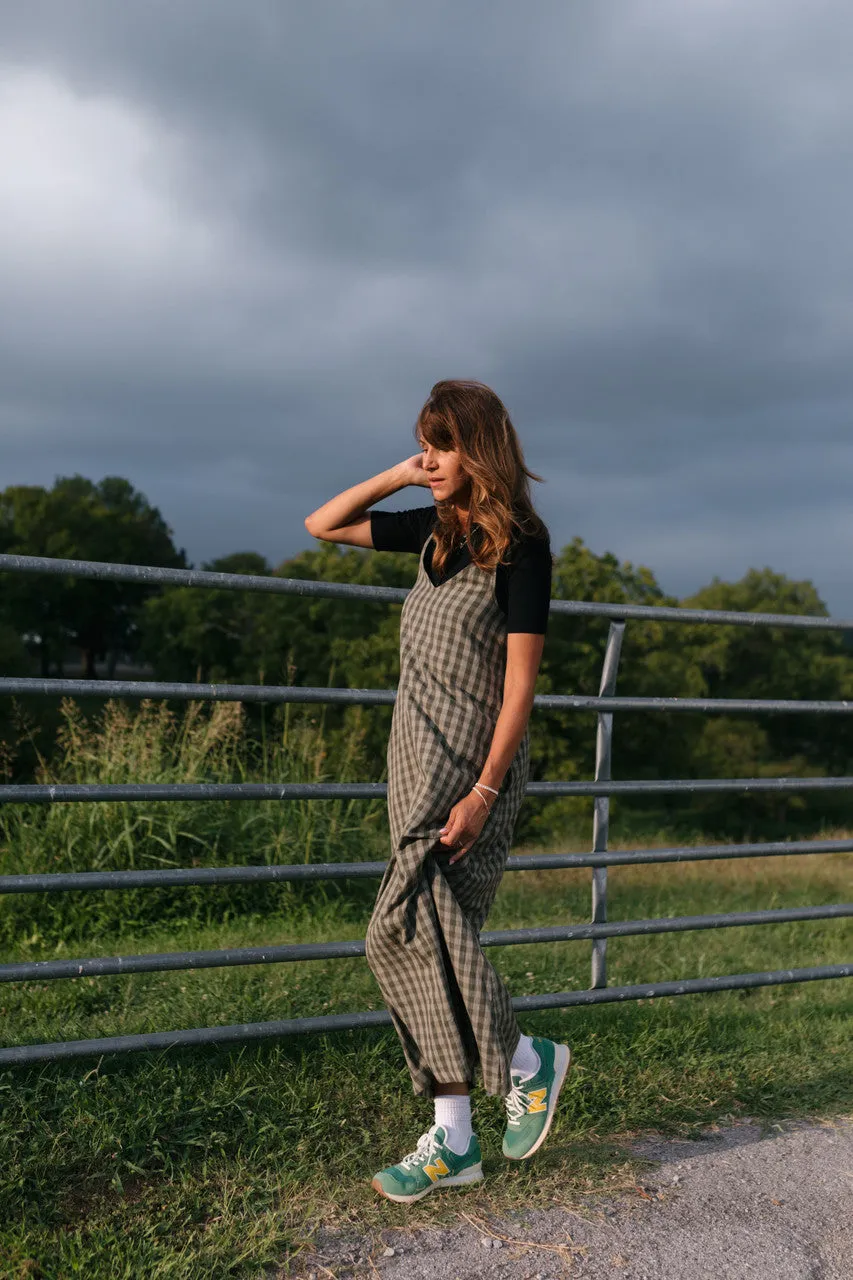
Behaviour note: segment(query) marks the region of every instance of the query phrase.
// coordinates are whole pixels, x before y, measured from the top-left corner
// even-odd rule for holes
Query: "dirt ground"
[[[414,1231],[387,1229],[372,1237],[319,1231],[312,1254],[302,1255],[289,1276],[354,1280],[378,1276],[386,1280],[548,1280],[569,1276],[591,1280],[832,1280],[853,1280],[853,1116],[821,1121],[790,1121],[766,1127],[750,1119],[705,1131],[696,1140],[675,1140],[649,1135],[624,1144],[634,1155],[650,1161],[633,1192],[589,1199],[574,1213],[562,1208],[521,1211],[475,1223],[462,1216],[464,1193],[460,1196],[458,1225]],[[454,1195],[451,1188],[434,1194]]]

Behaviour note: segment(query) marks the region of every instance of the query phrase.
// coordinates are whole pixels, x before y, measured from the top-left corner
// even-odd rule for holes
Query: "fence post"
[[[617,675],[626,621],[611,621],[603,663],[599,696],[611,696],[615,694]],[[611,779],[612,713],[598,713],[596,743],[595,781]],[[595,796],[594,801],[593,852],[607,851],[609,826],[609,796]],[[592,923],[606,922],[607,917],[607,867],[593,867],[592,872]],[[592,940],[591,973],[591,988],[606,987],[606,937]]]

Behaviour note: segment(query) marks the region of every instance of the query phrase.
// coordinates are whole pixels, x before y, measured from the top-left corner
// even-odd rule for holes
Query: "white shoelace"
[[[410,1168],[423,1161],[430,1160],[439,1148],[434,1126],[420,1137],[416,1150],[408,1154],[399,1162],[402,1167]]]
[[[512,1084],[510,1093],[506,1095],[505,1100],[506,1109],[509,1117],[508,1124],[517,1125],[523,1115],[527,1113],[529,1105],[529,1097],[524,1088],[524,1080]]]

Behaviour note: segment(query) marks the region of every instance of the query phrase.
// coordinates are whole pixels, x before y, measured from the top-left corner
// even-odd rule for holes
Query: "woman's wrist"
[[[485,795],[493,802],[497,800],[501,783],[490,778],[488,782],[478,779],[475,785],[482,790]]]
[[[492,808],[497,797],[491,793],[491,789],[482,789],[484,784],[475,783],[472,788],[472,792],[479,796],[488,811]]]
[[[395,492],[410,485],[411,481],[406,474],[406,462],[401,462],[388,469],[384,474],[389,483],[393,487],[390,491]]]
[[[476,786],[484,788],[492,794],[496,795],[499,794],[499,787],[495,786],[493,782],[486,783],[481,779],[475,783]]]

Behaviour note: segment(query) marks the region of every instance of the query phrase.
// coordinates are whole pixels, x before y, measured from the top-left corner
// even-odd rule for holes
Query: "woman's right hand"
[[[429,488],[429,479],[423,467],[423,456],[420,452],[400,463],[396,469],[399,477],[403,485],[416,485]]]

